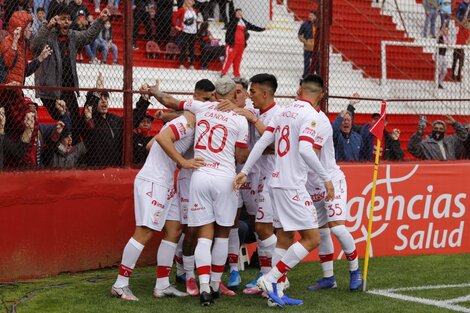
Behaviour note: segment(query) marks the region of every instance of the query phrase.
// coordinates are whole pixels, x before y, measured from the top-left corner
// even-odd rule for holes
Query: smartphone
[[[422,129],[426,128],[426,117],[425,115],[421,115],[419,119],[419,125]]]

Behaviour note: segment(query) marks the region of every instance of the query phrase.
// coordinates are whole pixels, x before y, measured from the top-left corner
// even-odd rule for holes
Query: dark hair
[[[233,77],[233,81],[237,84],[243,85],[241,86],[246,90],[248,89],[249,81],[247,79],[239,77],[235,77],[234,79]]]
[[[199,27],[198,34],[201,35],[199,36],[204,35],[204,33],[208,31],[209,25],[210,24],[206,21],[205,21],[201,23]]]
[[[241,8],[236,8],[235,11],[235,13],[239,11],[243,11],[242,10]]]
[[[269,88],[271,89],[273,94],[276,92],[278,85],[276,77],[274,75],[266,73],[263,73],[255,75],[249,79],[252,84],[256,83]]]
[[[67,15],[71,16],[72,15],[70,10],[68,6],[64,4],[60,4],[54,8],[56,9],[51,12],[50,13],[52,17],[56,16]]]
[[[43,7],[38,7],[36,11],[36,13],[41,12],[39,11],[45,12],[45,8]]]
[[[308,75],[300,81],[301,86],[304,83],[312,83],[323,89],[324,87],[323,79],[318,75],[314,74],[310,74]]]
[[[109,99],[110,97],[110,96],[109,92],[105,91],[103,92],[101,92],[100,97],[100,99],[103,98]]]
[[[380,117],[380,113],[373,113],[372,115],[372,119],[375,120],[379,118]]]
[[[310,10],[309,14],[314,14],[316,17],[316,11],[312,10]]]
[[[195,86],[195,91],[204,92],[212,92],[216,90],[215,86],[210,80],[206,79],[202,79],[198,81]]]

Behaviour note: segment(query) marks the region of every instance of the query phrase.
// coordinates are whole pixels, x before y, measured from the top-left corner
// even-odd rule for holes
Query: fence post
[[[123,99],[124,111],[123,156],[124,163],[122,164],[126,167],[132,167],[133,139],[132,135],[133,129],[133,113],[132,109],[133,105],[133,93],[132,95],[133,84],[133,20],[132,1],[123,1],[124,7],[124,12],[123,16],[124,20],[124,69],[123,91],[124,91]]]
[[[320,44],[320,75],[323,79],[324,83],[324,91],[328,96],[329,82],[329,64],[330,42],[330,29],[332,18],[332,1],[328,0],[320,0],[320,21],[321,25]],[[322,101],[321,108],[326,113],[328,109],[328,99],[326,96]]]

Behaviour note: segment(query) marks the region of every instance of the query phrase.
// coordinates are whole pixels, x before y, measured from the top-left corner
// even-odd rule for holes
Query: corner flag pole
[[[363,291],[366,291],[367,285],[367,280],[369,261],[370,256],[371,238],[373,218],[375,202],[376,188],[377,179],[379,166],[380,153],[381,149],[381,143],[384,131],[385,124],[386,108],[386,102],[387,101],[383,100],[381,106],[381,111],[380,116],[375,122],[369,129],[370,133],[377,138],[377,144],[375,154],[375,159],[373,181],[372,186],[371,199],[371,203],[369,212],[369,216],[367,238],[364,264],[363,283]]]
[[[371,238],[373,218],[375,201],[376,187],[378,172],[379,161],[380,153],[381,140],[377,138],[377,144],[375,156],[374,172],[373,177],[373,181],[371,197],[371,203],[369,213],[368,229],[365,255],[363,279],[363,291],[366,291],[368,269],[370,253]]]

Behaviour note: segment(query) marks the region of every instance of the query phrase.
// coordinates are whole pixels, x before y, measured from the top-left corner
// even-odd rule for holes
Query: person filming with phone
[[[458,122],[451,116],[447,114],[445,122],[441,120],[437,120],[432,123],[432,133],[422,140],[424,130],[426,127],[426,121],[424,116],[420,117],[420,121],[418,124],[417,131],[412,136],[408,144],[408,151],[414,156],[420,159],[427,160],[456,160],[458,156],[457,153],[461,148],[460,147],[466,139],[469,134],[462,124]],[[451,125],[455,130],[456,133],[452,135],[446,135],[447,125]]]

